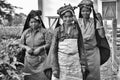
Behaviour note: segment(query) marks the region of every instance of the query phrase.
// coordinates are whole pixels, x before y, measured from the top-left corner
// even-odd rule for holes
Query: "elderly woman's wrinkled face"
[[[37,19],[31,18],[29,22],[29,26],[34,29],[38,27],[39,25],[39,21],[35,20]]]
[[[83,7],[81,10],[81,14],[83,18],[88,19],[90,17],[91,9],[86,7]]]
[[[67,12],[65,12],[62,17],[63,21],[63,23],[68,24],[70,24],[73,20],[73,14],[69,11]]]

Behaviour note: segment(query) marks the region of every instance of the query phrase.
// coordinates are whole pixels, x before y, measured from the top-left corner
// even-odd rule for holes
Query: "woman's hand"
[[[39,47],[35,49],[33,53],[35,54],[33,55],[40,55],[40,54],[44,49],[44,47]]]
[[[35,54],[33,55],[38,55],[40,52],[40,48],[36,48],[38,49],[35,49],[33,53]]]
[[[86,69],[86,66],[83,66],[82,64],[81,68],[83,73],[85,73]]]
[[[54,71],[53,72],[54,77],[59,78],[59,71],[56,70]]]
[[[75,14],[74,16],[73,14],[73,21],[77,22],[78,21]]]

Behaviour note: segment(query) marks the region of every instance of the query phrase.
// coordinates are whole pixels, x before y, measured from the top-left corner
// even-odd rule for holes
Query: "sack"
[[[99,31],[95,30],[96,39],[98,48],[99,48],[100,54],[100,65],[104,64],[109,58],[110,56],[110,46],[109,45],[106,37],[102,38],[100,37],[98,32]]]
[[[45,70],[44,69],[44,73],[49,80],[51,80],[52,76],[52,68],[50,68]]]

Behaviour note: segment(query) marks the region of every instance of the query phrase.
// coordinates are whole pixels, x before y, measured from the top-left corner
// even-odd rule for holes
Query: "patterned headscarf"
[[[74,8],[69,4],[70,5],[65,5],[61,7],[57,10],[57,13],[60,17],[65,13],[69,11],[74,15]]]
[[[64,4],[64,6],[60,7],[57,11],[57,13],[60,17],[61,19],[64,14],[65,13],[69,11],[72,13],[73,16],[75,14],[74,9],[70,4],[68,5]],[[61,24],[60,25],[60,21],[59,18],[55,27],[56,28],[60,26]]]

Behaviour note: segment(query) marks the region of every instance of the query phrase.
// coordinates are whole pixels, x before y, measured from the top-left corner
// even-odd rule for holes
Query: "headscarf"
[[[27,29],[30,28],[29,23],[30,19],[33,18],[40,22],[42,27],[45,28],[44,24],[41,18],[42,12],[41,10],[31,10],[26,19],[23,30],[22,32],[23,32]]]
[[[78,6],[80,7],[84,6],[91,7],[93,6],[93,2],[90,0],[82,0],[79,4]]]
[[[79,18],[82,18],[81,11],[82,8],[85,7],[93,11],[93,17],[97,19],[95,11],[93,6],[93,2],[90,0],[82,0],[79,4],[78,6],[80,11],[79,12]]]
[[[64,15],[63,14],[69,11],[74,15],[74,8],[69,4],[70,5],[65,5],[61,7],[57,10],[57,13],[60,17]]]
[[[68,11],[72,13],[73,16],[75,14],[74,9],[70,4],[68,5],[64,4],[64,6],[60,7],[57,11],[57,13],[60,17],[61,19],[62,17],[64,14],[64,13],[68,12]],[[56,28],[60,26],[60,21],[59,18],[55,27]]]

